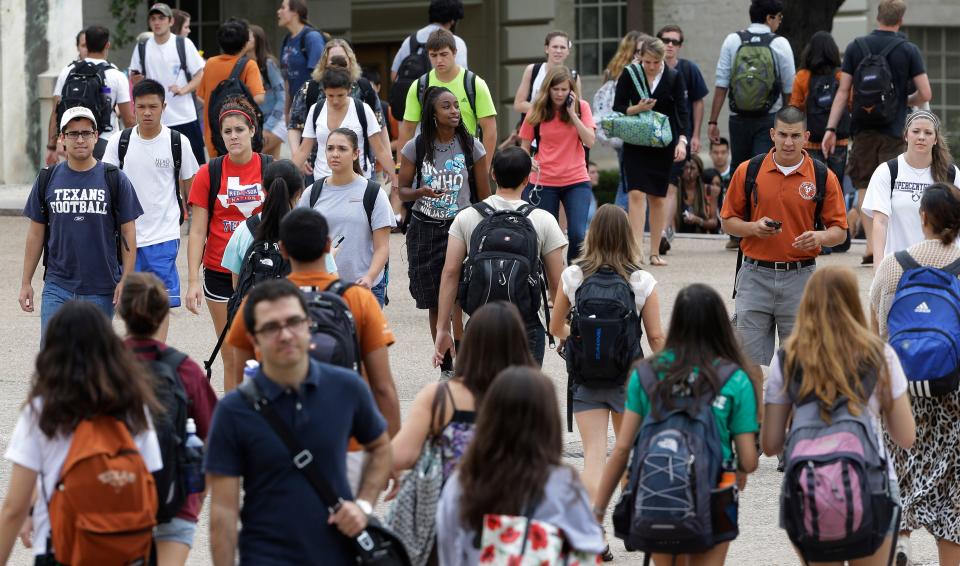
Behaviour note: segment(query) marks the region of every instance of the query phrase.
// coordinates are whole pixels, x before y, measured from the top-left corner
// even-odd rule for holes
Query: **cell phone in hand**
[[[345,236],[341,234],[334,240],[333,244],[333,248],[338,248],[344,240]]]
[[[570,106],[574,101],[574,97],[573,93],[570,93],[565,100],[565,106]]]
[[[772,228],[776,229],[780,229],[782,225],[781,221],[772,220],[768,219],[769,220],[765,220],[765,225]]]

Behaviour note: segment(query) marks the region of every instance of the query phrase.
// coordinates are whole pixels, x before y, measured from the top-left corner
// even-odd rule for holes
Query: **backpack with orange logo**
[[[148,470],[130,433],[122,421],[107,415],[81,421],[76,429],[55,490],[48,503],[51,528],[51,540],[57,563],[68,565],[101,564],[128,565],[145,565],[149,563],[158,502],[153,476]]]

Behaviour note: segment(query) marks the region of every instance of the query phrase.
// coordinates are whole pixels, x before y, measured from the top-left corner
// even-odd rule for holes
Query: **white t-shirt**
[[[800,167],[803,163],[803,156],[798,163],[790,166],[784,166],[777,163],[774,157],[774,163],[784,176],[788,176]]]
[[[409,36],[403,40],[390,68],[392,72],[398,72],[402,61],[409,55],[410,51]],[[457,50],[455,60],[457,65],[463,68],[468,68],[467,61],[467,47],[463,39],[454,34],[455,43]],[[442,26],[437,23],[431,23],[417,31],[416,36],[417,40],[423,45],[424,52],[426,52],[425,45],[431,33]]]
[[[779,356],[774,356],[765,383],[764,402],[768,404],[793,404],[784,386],[784,380],[779,363]],[[884,348],[884,353],[890,382],[889,387],[892,399],[895,400],[906,394],[908,383],[896,353],[890,345],[886,344]],[[877,396],[880,388],[876,387],[868,402],[868,409],[876,436],[881,455],[887,455],[888,473],[890,479],[896,479],[892,458],[888,456],[883,435],[883,429],[880,417],[881,413],[881,403]]]
[[[171,126],[189,123],[198,120],[192,95],[174,95],[170,90],[171,86],[184,86],[188,83],[177,52],[175,36],[171,34],[165,43],[159,45],[153,36],[148,39],[145,46],[147,66],[146,73],[143,73],[143,66],[140,58],[138,46],[134,44],[129,70],[139,72],[149,78],[157,81],[166,88],[165,101],[167,105],[162,114],[162,125]],[[185,59],[187,67],[192,77],[204,69],[205,62],[190,39],[185,37],[184,43]]]
[[[173,179],[173,158],[170,139],[170,129],[162,125],[160,133],[154,139],[144,140],[139,136],[137,126],[131,134],[129,147],[125,156],[123,169],[133,185],[145,213],[136,220],[137,247],[148,246],[180,238],[180,223],[181,213],[174,190],[179,188],[179,182],[175,183]],[[181,135],[181,159],[180,180],[193,179],[199,167],[187,136]],[[118,151],[120,135],[116,135],[109,141],[103,157],[104,162],[119,165]]]
[[[634,294],[637,313],[641,312],[646,301],[653,291],[657,282],[649,272],[642,270],[632,272],[629,283]],[[567,297],[571,305],[575,305],[576,301],[575,294],[584,281],[582,269],[577,265],[570,265],[564,269],[561,275],[562,290]]]
[[[934,183],[930,167],[918,171],[906,164],[903,153],[897,157],[898,163],[897,177],[891,198],[890,170],[886,162],[880,164],[871,176],[862,207],[865,214],[872,218],[875,212],[885,213],[888,219],[884,256],[891,255],[898,251],[904,250],[924,240],[919,214],[920,201],[926,188]],[[955,173],[960,179],[960,168]]]
[[[129,81],[126,75],[114,66],[104,71],[104,80],[109,91],[108,96],[114,108],[117,104],[130,102],[131,98]],[[76,63],[71,61],[59,74],[52,93],[56,98],[61,96],[67,77]],[[116,113],[111,113],[111,130],[106,129],[103,124],[98,124],[99,138],[108,139],[116,132],[120,130]],[[84,60],[94,64],[109,63],[103,59],[88,58]]]
[[[7,460],[38,473],[37,496],[33,512],[33,550],[35,555],[45,554],[50,527],[46,502],[52,495],[68,453],[73,435],[49,438],[40,429],[38,420],[42,404],[41,400],[35,399],[31,404],[22,408],[5,455]],[[154,472],[163,468],[162,458],[156,434],[148,411],[147,413],[150,428],[133,437],[149,472]]]
[[[328,114],[329,104],[324,104],[317,117],[316,112],[317,104],[313,104],[310,109],[304,126],[303,137],[316,139],[317,147],[317,156],[313,168],[314,179],[318,180],[331,175],[332,171],[328,167],[325,156],[325,145],[329,134],[331,130],[328,126]],[[371,153],[369,160],[365,155],[366,145],[368,140],[364,138],[354,99],[347,98],[347,112],[339,127],[349,128],[357,134],[360,154],[360,164],[365,176],[370,179],[373,175],[376,156]],[[362,103],[366,118],[368,138],[372,138],[380,132],[381,128],[372,109],[366,103]]]

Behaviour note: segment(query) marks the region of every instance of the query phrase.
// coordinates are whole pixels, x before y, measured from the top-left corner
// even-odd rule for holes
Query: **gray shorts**
[[[175,517],[171,521],[157,525],[154,530],[154,537],[157,542],[173,542],[180,543],[192,548],[195,532],[197,528],[197,523],[179,517]]]
[[[625,385],[615,388],[596,388],[590,387],[583,385],[573,384],[573,413],[591,410],[600,409],[607,409],[615,413],[623,413],[625,401]]]

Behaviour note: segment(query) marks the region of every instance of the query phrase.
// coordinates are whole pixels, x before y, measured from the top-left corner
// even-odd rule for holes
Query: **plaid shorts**
[[[439,291],[442,270],[444,265],[449,232],[453,219],[441,220],[433,219],[411,210],[412,217],[406,235],[408,266],[409,289],[418,309],[432,309],[438,307]]]

